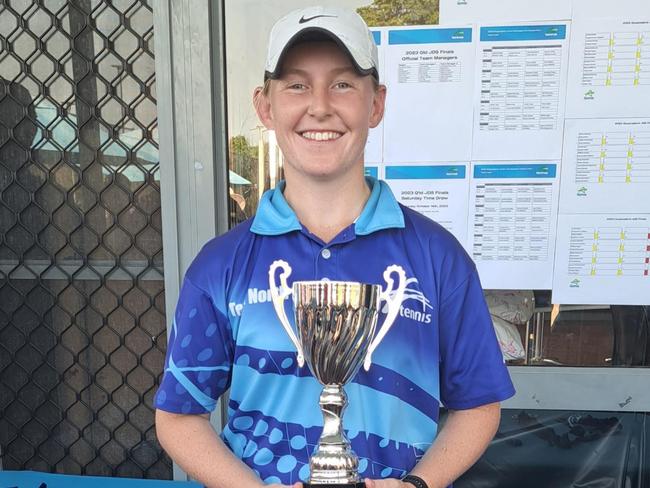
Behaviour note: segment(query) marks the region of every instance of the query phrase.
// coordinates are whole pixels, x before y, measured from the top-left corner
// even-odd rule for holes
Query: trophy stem
[[[358,458],[350,448],[350,443],[343,432],[342,415],[347,403],[347,396],[341,384],[329,384],[324,386],[319,402],[323,415],[323,429],[316,452],[310,459],[310,484],[348,484],[360,482],[358,471]]]
[[[349,447],[350,443],[345,436],[342,426],[342,414],[348,403],[346,394],[342,386],[337,384],[331,384],[324,387],[319,400],[323,416],[323,429],[319,443],[321,446],[328,445],[339,445]]]

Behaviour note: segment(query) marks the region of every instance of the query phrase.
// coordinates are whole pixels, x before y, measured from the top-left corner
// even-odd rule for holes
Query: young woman
[[[376,351],[369,371],[361,371],[346,388],[349,400],[343,423],[360,461],[359,470],[369,487],[444,488],[476,461],[493,437],[499,422],[499,402],[514,394],[495,336],[474,265],[455,239],[438,224],[398,204],[385,183],[364,176],[364,150],[369,130],[382,120],[387,89],[379,83],[376,45],[366,25],[356,13],[338,9],[315,7],[289,13],[271,31],[264,86],[255,90],[254,103],[261,122],[274,131],[285,158],[285,181],[264,195],[254,219],[207,243],[187,272],[174,319],[164,378],[155,400],[158,436],[164,447],[182,468],[209,487],[259,486],[264,483],[290,484],[309,479],[309,459],[321,433],[322,419],[318,402],[321,387],[305,368],[298,368],[295,350],[275,314],[268,290],[268,267],[277,259],[287,260],[293,268],[291,280],[338,280],[383,284],[382,272],[389,264],[399,264],[406,271],[408,287],[398,318]],[[208,418],[216,399],[230,387],[228,423],[220,437],[212,430]],[[451,410],[444,427],[438,434],[439,403]]]

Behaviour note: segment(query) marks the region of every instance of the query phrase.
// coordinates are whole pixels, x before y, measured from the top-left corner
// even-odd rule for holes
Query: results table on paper
[[[596,18],[584,17],[574,20],[571,25],[572,35],[570,50],[571,63],[569,67],[566,100],[566,117],[583,119],[596,118],[629,117],[648,117],[650,107],[650,9],[640,9],[636,16],[632,14],[626,17],[612,18]]]
[[[649,276],[650,251],[650,227],[620,226],[611,227],[572,227],[570,233],[570,242],[568,272],[571,276]]]
[[[604,132],[579,132],[577,142],[577,159],[575,183],[650,183],[650,130],[636,132],[632,131]]]
[[[474,232],[473,257],[484,261],[494,260],[507,261],[536,260],[547,260],[549,255],[549,235],[553,204],[553,183],[487,183],[477,185],[474,205],[477,210],[474,217]]]
[[[475,81],[476,99],[473,124],[472,159],[480,161],[558,160],[561,154],[568,55],[569,24],[564,22],[551,24],[529,24],[481,26],[477,52],[480,57],[475,66]]]
[[[560,94],[562,58],[562,45],[552,43],[551,45],[495,46],[482,50],[481,88],[479,130],[524,130],[555,129],[558,124],[559,115],[558,111]]]
[[[593,118],[591,119],[567,119],[565,123],[565,132],[563,149],[560,206],[560,213],[594,214],[599,213],[650,213],[650,199],[647,192],[650,187],[650,118]]]
[[[558,219],[556,247],[552,289],[553,303],[577,304],[581,303],[631,305],[647,303],[650,296],[650,214],[600,214],[560,214]]]
[[[554,253],[555,226],[557,218],[558,190],[557,164],[552,162],[510,162],[506,163],[473,163],[470,185],[470,215],[468,225],[468,248],[476,264],[484,287],[495,289],[549,289],[552,283],[551,275],[548,271],[552,265]]]
[[[585,34],[585,39],[583,63],[582,84],[586,86],[621,86],[650,85],[650,29],[645,31],[629,32],[594,32]]]

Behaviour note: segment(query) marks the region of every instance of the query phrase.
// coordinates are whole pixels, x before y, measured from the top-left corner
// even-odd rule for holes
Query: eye
[[[340,81],[335,84],[335,88],[340,89],[344,89],[351,88],[352,86],[351,84],[345,81]]]
[[[296,90],[301,91],[306,89],[306,85],[302,84],[304,83],[296,82],[292,82],[287,85],[287,88],[291,90]]]

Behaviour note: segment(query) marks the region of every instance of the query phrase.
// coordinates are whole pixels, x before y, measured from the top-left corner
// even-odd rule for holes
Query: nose
[[[324,118],[331,114],[331,101],[328,87],[322,86],[324,87],[316,87],[312,88],[308,114],[319,119]]]

